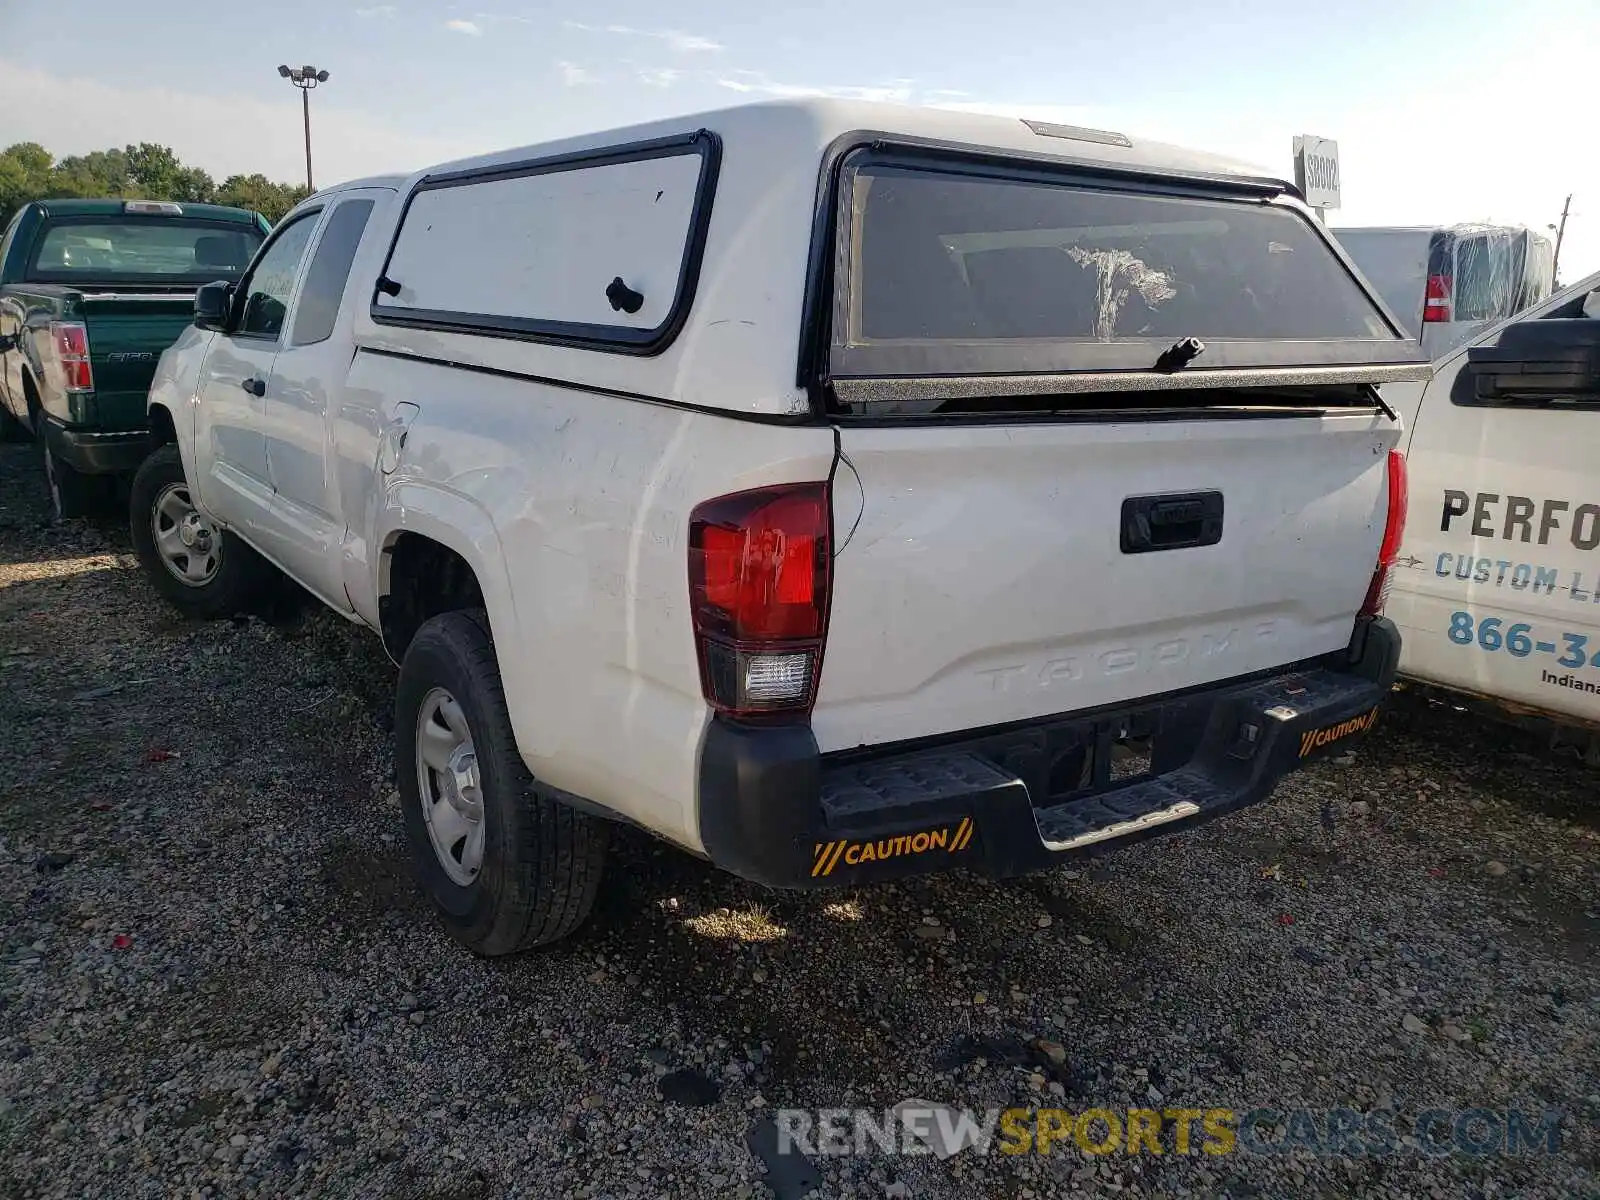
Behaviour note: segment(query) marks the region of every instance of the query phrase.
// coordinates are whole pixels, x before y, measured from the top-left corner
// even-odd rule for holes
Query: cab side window
[[[245,294],[236,336],[274,340],[281,336],[298,271],[320,214],[320,211],[306,214],[282,229],[258,259],[244,284]]]
[[[374,206],[373,200],[351,199],[340,203],[332,212],[306,274],[297,306],[291,345],[300,346],[324,341],[332,335],[345,287],[361,237]]]
[[[10,252],[18,228],[22,220],[23,212],[19,210],[7,225],[0,237],[0,266],[3,266]]]

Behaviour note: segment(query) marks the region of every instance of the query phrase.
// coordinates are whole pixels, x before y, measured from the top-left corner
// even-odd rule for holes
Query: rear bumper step
[[[939,747],[821,758],[808,728],[750,728],[715,720],[708,726],[700,766],[701,839],[715,864],[771,886],[809,888],[863,883],[964,866],[992,876],[1011,876],[1184,828],[1266,799],[1282,776],[1322,757],[1342,752],[1372,727],[1395,676],[1400,636],[1390,621],[1360,622],[1347,655],[1269,678],[1194,692],[1119,713],[1098,713],[950,740]],[[1148,771],[1119,782],[1115,771],[1139,756],[1122,733],[1149,733]],[[1063,770],[1071,773],[1073,785],[1057,796]]]

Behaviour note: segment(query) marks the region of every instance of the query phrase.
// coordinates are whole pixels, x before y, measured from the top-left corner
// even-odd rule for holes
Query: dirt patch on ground
[[[890,1105],[911,1096],[953,1104],[1270,1108],[1558,1110],[1556,1154],[1249,1155],[962,1155],[947,1162],[876,1155],[820,1163],[821,1195],[1046,1196],[1119,1190],[1136,1195],[1574,1196],[1592,1187],[1600,1109],[1593,1070],[1600,1027],[1595,772],[1541,754],[1535,742],[1432,704],[1400,705],[1354,755],[1286,781],[1273,801],[1201,830],[1003,885],[961,874],[861,891],[795,896],[751,886],[632,832],[620,833],[596,918],[562,947],[510,961],[479,961],[448,942],[411,885],[387,745],[393,669],[372,636],[317,611],[201,626],[173,618],[138,574],[117,519],[52,525],[26,448],[0,450],[0,1194],[23,1196],[390,1195],[413,1197],[756,1195],[778,1181],[746,1146],[746,1132],[778,1106]]]

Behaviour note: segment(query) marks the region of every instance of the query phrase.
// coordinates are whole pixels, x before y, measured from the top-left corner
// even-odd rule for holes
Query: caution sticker
[[[921,855],[939,851],[957,853],[965,849],[971,841],[974,829],[972,818],[964,818],[955,826],[943,826],[926,831],[867,841],[841,840],[815,844],[812,878],[828,877],[841,862],[850,867],[912,855]]]
[[[1299,757],[1303,759],[1314,751],[1325,747],[1354,734],[1370,730],[1375,723],[1379,712],[1378,706],[1368,712],[1325,728],[1306,732],[1302,736]]]

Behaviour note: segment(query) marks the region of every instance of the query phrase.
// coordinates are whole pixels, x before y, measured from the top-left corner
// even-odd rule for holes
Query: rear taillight
[[[1437,274],[1427,276],[1425,295],[1425,306],[1423,320],[1428,323],[1451,322],[1451,300],[1453,281],[1452,276]]]
[[[1387,506],[1385,527],[1376,568],[1360,611],[1362,616],[1377,616],[1382,614],[1390,588],[1392,569],[1403,541],[1408,501],[1407,468],[1404,456],[1399,450],[1391,450],[1388,457],[1387,470]]]
[[[690,599],[704,698],[719,713],[742,718],[808,713],[814,701],[824,641],[831,585],[831,509],[829,485],[823,481],[762,488],[720,497],[695,507],[690,519],[688,560]]]
[[[94,387],[89,352],[87,329],[82,323],[54,322],[49,326],[51,343],[61,371],[65,391],[80,392],[92,391]]]

